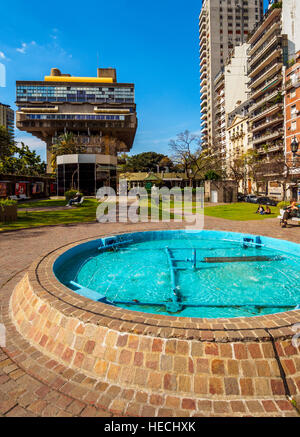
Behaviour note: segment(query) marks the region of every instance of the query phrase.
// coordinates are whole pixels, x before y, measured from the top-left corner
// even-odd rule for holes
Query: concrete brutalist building
[[[52,173],[51,160],[52,147],[63,133],[72,133],[77,143],[84,149],[83,153],[63,155],[57,157],[58,194],[63,195],[67,191],[75,180],[75,188],[87,195],[94,195],[97,189],[103,186],[109,186],[116,187],[116,178],[117,156],[118,152],[128,152],[132,147],[137,127],[134,83],[117,83],[116,69],[110,68],[104,69],[98,68],[96,77],[74,77],[69,74],[62,74],[58,68],[52,68],[50,76],[45,76],[44,81],[16,81],[17,93],[16,104],[18,108],[16,114],[16,124],[19,129],[30,133],[47,143],[47,171]]]

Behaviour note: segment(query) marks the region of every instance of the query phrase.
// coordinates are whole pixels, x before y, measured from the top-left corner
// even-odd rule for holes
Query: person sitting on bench
[[[82,195],[78,192],[77,192],[75,197],[74,198],[69,200],[68,204],[65,206],[71,207],[73,204],[80,203],[81,199],[82,199]]]
[[[284,229],[287,225],[287,220],[290,218],[295,217],[297,211],[300,211],[300,209],[295,200],[293,200],[292,202],[291,200],[291,205],[286,208],[283,215],[281,227],[282,226]]]
[[[265,214],[268,214],[266,215],[271,214],[271,210],[269,206],[266,206]]]

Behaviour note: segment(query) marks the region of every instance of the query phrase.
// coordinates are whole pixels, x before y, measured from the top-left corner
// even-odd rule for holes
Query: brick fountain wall
[[[133,312],[91,301],[72,292],[57,281],[52,272],[53,262],[62,250],[50,254],[36,261],[15,289],[10,302],[10,314],[16,328],[23,337],[42,353],[67,367],[108,385],[133,390],[136,401],[130,408],[134,415],[155,415],[162,404],[166,413],[174,409],[191,415],[200,410],[203,414],[210,409],[212,400],[216,400],[215,415],[232,411],[238,415],[245,413],[245,399],[249,410],[254,416],[266,411],[277,411],[274,402],[283,402],[282,408],[290,409],[289,395],[298,401],[300,390],[300,348],[293,347],[291,340],[294,334],[293,325],[300,322],[300,310],[273,315],[249,318],[227,319],[196,319],[162,316]],[[115,398],[109,404],[110,411],[128,415],[127,399]],[[153,402],[145,402],[146,397]]]

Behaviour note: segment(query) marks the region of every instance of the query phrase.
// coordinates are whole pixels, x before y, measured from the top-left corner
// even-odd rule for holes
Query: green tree
[[[40,156],[36,154],[36,151],[30,150],[28,146],[21,142],[20,146],[14,144],[14,150],[15,152],[13,156],[7,156],[3,158],[0,162],[0,171],[1,173],[21,175],[28,176],[40,175],[45,174],[46,170],[46,166],[45,162],[42,162]]]
[[[12,157],[15,152],[15,144],[11,137],[10,133],[8,131],[4,126],[0,125],[0,161],[4,160],[7,157]]]
[[[171,171],[174,169],[174,165],[172,161],[168,156],[164,156],[159,163],[159,167],[166,168],[168,168],[170,172]]]
[[[146,152],[128,157],[126,163],[123,167],[123,171],[128,172],[157,172],[157,166],[159,166],[161,161],[165,156],[165,155],[154,152]]]
[[[77,154],[84,153],[85,149],[83,145],[78,144],[75,137],[72,133],[64,133],[64,134],[58,137],[57,143],[54,144],[51,151],[52,153],[51,163],[53,171],[54,172],[56,168],[56,158],[59,156],[69,154]]]
[[[212,180],[216,181],[221,179],[220,175],[215,171],[213,170],[208,170],[205,174],[205,180]]]

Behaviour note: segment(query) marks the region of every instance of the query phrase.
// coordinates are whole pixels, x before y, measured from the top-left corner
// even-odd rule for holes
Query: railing
[[[279,129],[272,132],[269,132],[265,135],[257,137],[257,138],[254,136],[252,141],[253,145],[258,144],[263,141],[266,141],[270,139],[275,138],[283,134],[283,129]]]
[[[267,73],[272,70],[275,66],[280,66],[278,65],[282,63],[282,59],[283,58],[279,57],[265,67],[264,68],[264,69],[260,71],[258,75],[252,78],[248,83],[248,87],[251,87],[254,83],[258,81]]]
[[[277,45],[276,47],[269,50],[265,55],[262,61],[260,61],[254,66],[256,67],[250,67],[248,70],[248,75],[251,77],[250,75],[254,74],[254,77],[257,77],[258,74],[262,72],[265,68],[268,68],[270,64],[268,60],[273,57],[276,56],[277,58],[280,57],[282,49],[280,45]],[[267,63],[266,67],[265,67],[261,70],[259,69],[263,63]]]
[[[276,90],[268,94],[265,94],[264,97],[251,106],[249,108],[249,112],[253,112],[254,110],[258,108],[265,102],[267,102],[274,97],[278,95],[278,91]]]
[[[259,88],[255,90],[252,91],[254,92],[249,93],[249,97],[251,97],[258,93],[259,93],[265,89],[266,88],[273,83],[277,82],[277,81],[282,79],[282,76],[280,75],[276,75],[276,76],[268,80]]]
[[[282,3],[280,2],[281,5],[279,7],[279,2],[276,4],[272,5],[272,6],[264,15],[262,19],[252,30],[249,34],[248,39],[248,41],[254,36],[256,32],[263,23],[265,22],[269,15],[270,15],[273,13],[274,9],[282,8]]]
[[[271,126],[269,125],[278,122],[283,121],[283,115],[279,117],[275,117],[262,122],[257,124],[258,125],[252,126],[252,131],[253,133],[258,130],[260,130],[266,127]]]
[[[285,88],[288,89],[292,87],[296,87],[299,86],[300,82],[300,75],[299,73],[297,74],[292,78],[291,78],[285,82]]]
[[[260,59],[259,58],[261,55],[261,51],[262,53],[267,46],[271,47],[272,45],[276,40],[281,35],[280,32],[276,32],[276,33],[270,41],[267,41],[264,43],[262,45],[258,50],[256,50],[254,54],[250,57],[248,62],[250,66],[254,64],[256,59]]]

